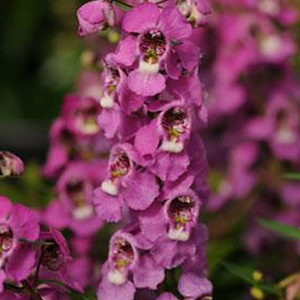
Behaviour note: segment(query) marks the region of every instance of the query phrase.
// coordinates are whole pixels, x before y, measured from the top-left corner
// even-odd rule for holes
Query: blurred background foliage
[[[51,121],[58,115],[64,94],[72,90],[81,67],[81,54],[86,45],[76,34],[77,26],[75,11],[85,0],[0,0],[0,7],[0,149],[5,149],[18,153],[27,163],[27,170],[24,177],[19,180],[13,179],[6,183],[0,182],[0,188],[1,194],[9,195],[13,199],[37,207],[43,207],[53,196],[52,187],[41,180],[38,165],[44,162],[48,145],[48,132]],[[224,229],[221,225],[230,220],[230,214],[215,216],[206,216],[206,221],[210,221],[213,238],[207,247],[212,279],[216,287],[215,299],[242,299],[245,290],[249,290],[251,281],[240,280],[244,273],[221,264],[223,260],[239,262],[243,266],[253,270],[270,265],[276,268],[274,262],[278,261],[277,249],[266,249],[266,255],[252,259],[247,255],[242,245],[239,232],[243,226],[243,209],[236,208],[240,215],[229,228],[229,232],[219,234]],[[297,71],[300,75],[300,51],[294,60]],[[295,29],[295,35],[300,42],[300,24]],[[282,274],[278,269],[278,278],[271,278],[275,281],[279,281]],[[272,292],[266,299],[278,299]],[[292,264],[299,266],[299,262],[292,262]],[[296,0],[296,4],[300,7],[300,3]],[[277,247],[283,247],[280,242]],[[238,272],[241,276],[236,276]]]
[[[0,35],[1,39],[0,48],[0,148],[8,148],[22,155],[25,160],[32,158],[43,160],[47,146],[47,131],[50,123],[58,114],[63,95],[71,90],[80,69],[80,54],[84,45],[76,34],[77,25],[75,12],[77,7],[84,1],[70,0],[65,1],[53,0],[1,0],[0,5]]]

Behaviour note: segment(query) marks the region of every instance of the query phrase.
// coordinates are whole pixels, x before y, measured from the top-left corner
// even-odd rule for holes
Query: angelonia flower
[[[300,221],[294,208],[299,207],[299,186],[284,179],[284,174],[293,171],[299,171],[300,151],[299,85],[290,62],[296,51],[296,42],[292,33],[293,24],[297,21],[297,9],[288,1],[281,0],[271,1],[265,0],[253,1],[249,0],[241,1],[232,0],[228,1],[217,0],[218,10],[211,21],[211,29],[208,37],[204,31],[201,44],[207,49],[206,63],[207,69],[201,68],[202,79],[206,82],[209,92],[207,99],[207,107],[211,117],[209,130],[205,140],[208,149],[211,172],[212,195],[208,205],[209,210],[216,212],[232,206],[248,204],[251,209],[247,214],[248,226],[246,226],[245,243],[248,249],[253,252],[259,252],[265,246],[275,241],[275,237],[270,239],[268,234],[263,234],[254,220],[262,216],[298,226]],[[218,44],[209,44],[211,35],[218,37]]]

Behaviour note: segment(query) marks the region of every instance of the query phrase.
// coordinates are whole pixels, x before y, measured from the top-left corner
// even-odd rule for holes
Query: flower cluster
[[[110,239],[108,259],[102,266],[98,297],[103,300],[116,299],[129,300],[138,298],[140,294],[147,293],[149,299],[177,299],[170,292],[181,295],[188,299],[209,299],[212,292],[212,286],[207,277],[205,250],[207,235],[205,226],[198,223],[198,217],[208,197],[208,188],[206,183],[207,169],[205,154],[201,140],[197,132],[206,122],[206,110],[202,102],[202,88],[198,78],[198,66],[201,53],[198,44],[197,34],[202,30],[198,28],[210,11],[205,2],[189,2],[171,3],[167,1],[161,4],[149,3],[132,3],[129,11],[115,19],[116,24],[120,24],[121,40],[114,51],[106,55],[102,62],[102,93],[99,101],[101,108],[97,121],[106,138],[112,141],[107,167],[101,183],[94,191],[93,200],[98,217],[105,222],[121,222],[120,226]],[[79,32],[83,35],[97,31],[113,21],[105,13],[95,16],[94,5],[104,5],[111,12],[110,16],[118,14],[114,7],[100,1],[91,1],[78,10]],[[166,288],[164,283],[169,274],[178,268],[181,272],[177,290],[162,293]]]
[[[50,136],[50,148],[43,174],[55,183],[55,197],[43,211],[34,212],[20,205],[12,205],[7,198],[0,198],[0,271],[1,293],[8,299],[47,299],[69,299],[65,290],[80,291],[84,288],[97,286],[98,300],[124,300],[143,299],[174,300],[184,298],[190,300],[212,300],[212,285],[208,278],[206,256],[207,228],[198,221],[209,195],[207,180],[207,164],[204,147],[198,131],[206,126],[207,114],[203,101],[202,86],[199,79],[199,64],[202,54],[198,44],[210,10],[205,0],[163,1],[156,3],[125,2],[96,0],[87,3],[78,9],[79,35],[84,36],[113,29],[120,31],[120,39],[116,48],[95,63],[101,68],[101,72],[84,73],[77,92],[66,97],[60,114],[51,127]],[[109,239],[107,260],[101,264],[92,253],[102,227],[108,223],[114,223],[115,231]],[[4,154],[4,161],[0,160],[0,169],[4,176],[21,174],[21,166],[15,157],[8,165]],[[62,233],[63,229],[69,235],[73,259]],[[125,12],[119,6],[127,7]]]
[[[296,167],[300,160],[300,135],[299,100],[300,90],[290,62],[297,48],[291,30],[297,19],[297,10],[284,0],[234,1],[226,1],[218,0],[219,10],[212,24],[209,36],[202,35],[202,45],[207,47],[206,70],[202,69],[202,75],[210,90],[210,96],[207,102],[211,120],[210,131],[205,142],[208,146],[212,168],[212,186],[216,187],[208,207],[213,211],[218,211],[226,205],[230,206],[231,200],[244,200],[240,212],[245,213],[244,208],[251,209],[250,219],[262,216],[299,225],[300,220],[295,207],[299,207],[300,195],[299,185],[284,181],[283,174],[292,171],[291,164]],[[261,232],[259,228],[251,225],[246,240],[248,248],[253,251],[259,251],[268,234]],[[219,45],[208,44],[211,34],[217,38]],[[233,205],[239,205],[237,201]]]

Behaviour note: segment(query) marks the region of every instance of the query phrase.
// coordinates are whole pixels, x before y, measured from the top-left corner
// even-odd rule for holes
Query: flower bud
[[[0,176],[6,177],[13,176],[20,176],[24,171],[24,165],[21,159],[15,155],[7,151],[0,151]]]

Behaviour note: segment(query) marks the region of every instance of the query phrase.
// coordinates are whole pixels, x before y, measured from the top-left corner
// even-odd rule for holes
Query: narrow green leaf
[[[285,175],[285,178],[288,179],[300,181],[300,173],[289,173]]]
[[[131,10],[132,6],[131,5],[119,0],[113,0],[113,3],[121,8],[122,10],[127,11]]]
[[[265,228],[273,231],[283,236],[291,239],[300,240],[300,231],[298,228],[288,225],[283,224],[275,221],[265,219],[261,219],[258,221],[261,226]]]
[[[227,239],[223,239],[211,241],[208,246],[207,257],[208,255],[209,267],[210,273],[212,274],[216,271],[219,264],[222,260],[226,259],[226,255],[227,256],[238,248],[238,243],[234,240],[229,238]]]
[[[252,277],[252,275],[253,271],[250,269],[246,267],[238,266],[238,265],[223,261],[221,264],[222,265],[231,273],[236,276],[242,279],[248,283],[251,284],[255,283]]]
[[[272,294],[279,296],[280,295],[280,291],[276,286],[271,283],[267,282],[263,282],[255,281],[252,275],[255,270],[252,269],[244,266],[238,266],[238,265],[227,262],[222,262],[221,264],[231,273],[236,276],[240,278],[250,285],[253,286],[257,287],[266,292]]]

